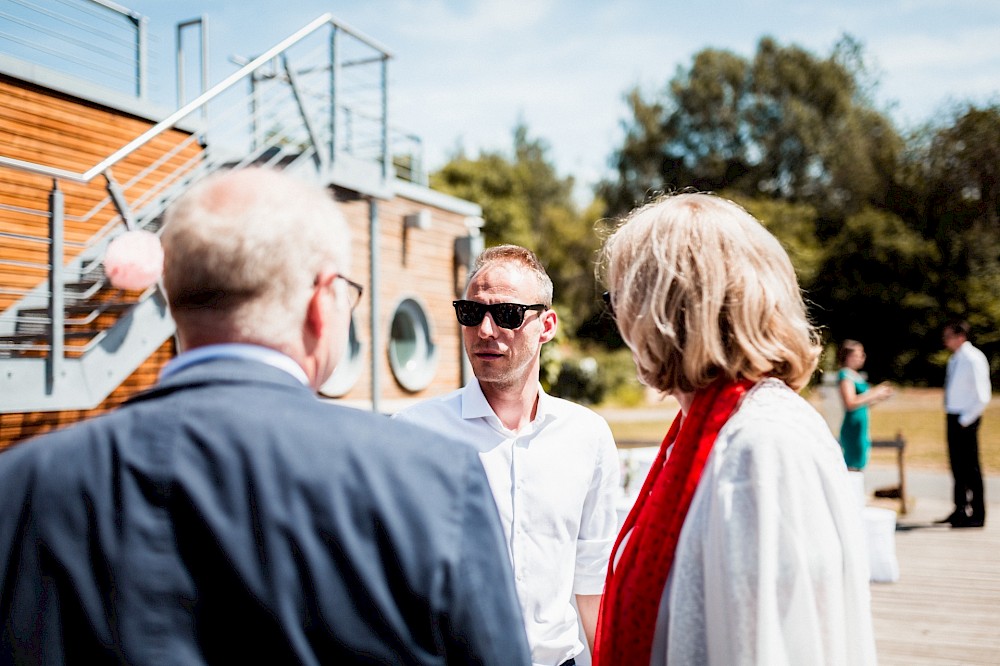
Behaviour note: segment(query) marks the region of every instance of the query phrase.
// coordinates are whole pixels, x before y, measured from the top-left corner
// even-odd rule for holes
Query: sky
[[[996,0],[717,0],[713,3],[642,0],[293,0],[118,0],[121,4],[148,17],[154,57],[173,61],[175,23],[203,15],[208,16],[211,83],[217,82],[237,69],[227,58],[259,54],[325,12],[381,43],[393,54],[389,72],[390,122],[422,137],[427,167],[437,169],[460,149],[472,157],[483,151],[511,152],[513,128],[523,120],[531,137],[543,139],[560,176],[574,176],[580,192],[610,174],[610,158],[624,137],[622,124],[628,117],[623,95],[637,85],[648,97],[662,91],[679,67],[689,67],[695,54],[705,48],[724,49],[751,59],[764,35],[826,57],[844,33],[859,40],[878,75],[877,102],[903,130],[944,115],[952,104],[1000,102],[1000,3]],[[172,65],[153,70],[168,80],[159,90],[174,93]]]

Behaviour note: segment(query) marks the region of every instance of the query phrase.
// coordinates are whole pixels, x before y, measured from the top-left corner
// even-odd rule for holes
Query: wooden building
[[[395,132],[388,121],[386,70],[392,54],[373,40],[324,14],[217,84],[170,112],[144,99],[145,81],[126,92],[32,57],[0,42],[0,448],[107,410],[154,383],[163,364],[176,354],[173,325],[162,294],[155,286],[141,293],[112,288],[101,267],[107,243],[128,229],[158,230],[164,209],[197,180],[219,169],[267,164],[322,183],[341,204],[352,231],[352,277],[366,285],[365,296],[353,316],[350,347],[322,394],[361,408],[387,412],[412,401],[461,387],[466,375],[460,332],[450,302],[461,293],[468,264],[481,248],[479,206],[428,189],[413,137]],[[143,76],[145,19],[112,4],[94,0],[79,0],[122,24],[138,41],[134,70]],[[67,17],[67,31],[81,22]]]

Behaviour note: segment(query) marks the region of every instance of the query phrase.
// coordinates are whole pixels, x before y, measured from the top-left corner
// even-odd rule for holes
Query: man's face
[[[954,352],[965,342],[966,338],[965,336],[950,329],[946,328],[943,332],[942,337],[943,344],[949,351]]]
[[[475,375],[481,384],[502,389],[520,390],[529,382],[538,381],[540,347],[555,335],[557,321],[554,310],[527,311],[520,327],[516,329],[500,328],[488,312],[478,326],[463,326],[462,331],[465,347]],[[480,270],[466,289],[466,299],[486,304],[502,303],[535,304],[540,302],[540,290],[534,274],[516,264],[497,264]]]

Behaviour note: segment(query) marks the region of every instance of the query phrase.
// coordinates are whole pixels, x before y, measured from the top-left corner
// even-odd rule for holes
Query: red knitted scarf
[[[679,536],[705,464],[720,430],[753,383],[746,380],[733,381],[720,380],[696,392],[686,418],[679,413],[670,427],[636,501],[619,533],[611,556],[598,623],[594,664],[600,666],[648,666],[657,615],[664,587],[672,565]],[[615,558],[625,536],[630,535],[616,567]],[[668,458],[667,451],[672,443],[673,447]]]

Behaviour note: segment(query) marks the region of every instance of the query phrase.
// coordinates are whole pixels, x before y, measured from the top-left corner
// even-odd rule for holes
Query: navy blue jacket
[[[253,361],[221,359],[188,366],[110,414],[15,447],[0,456],[0,664],[118,663],[187,665],[206,663],[529,664],[530,659],[501,528],[485,474],[473,448],[371,413],[324,403],[287,373]]]

